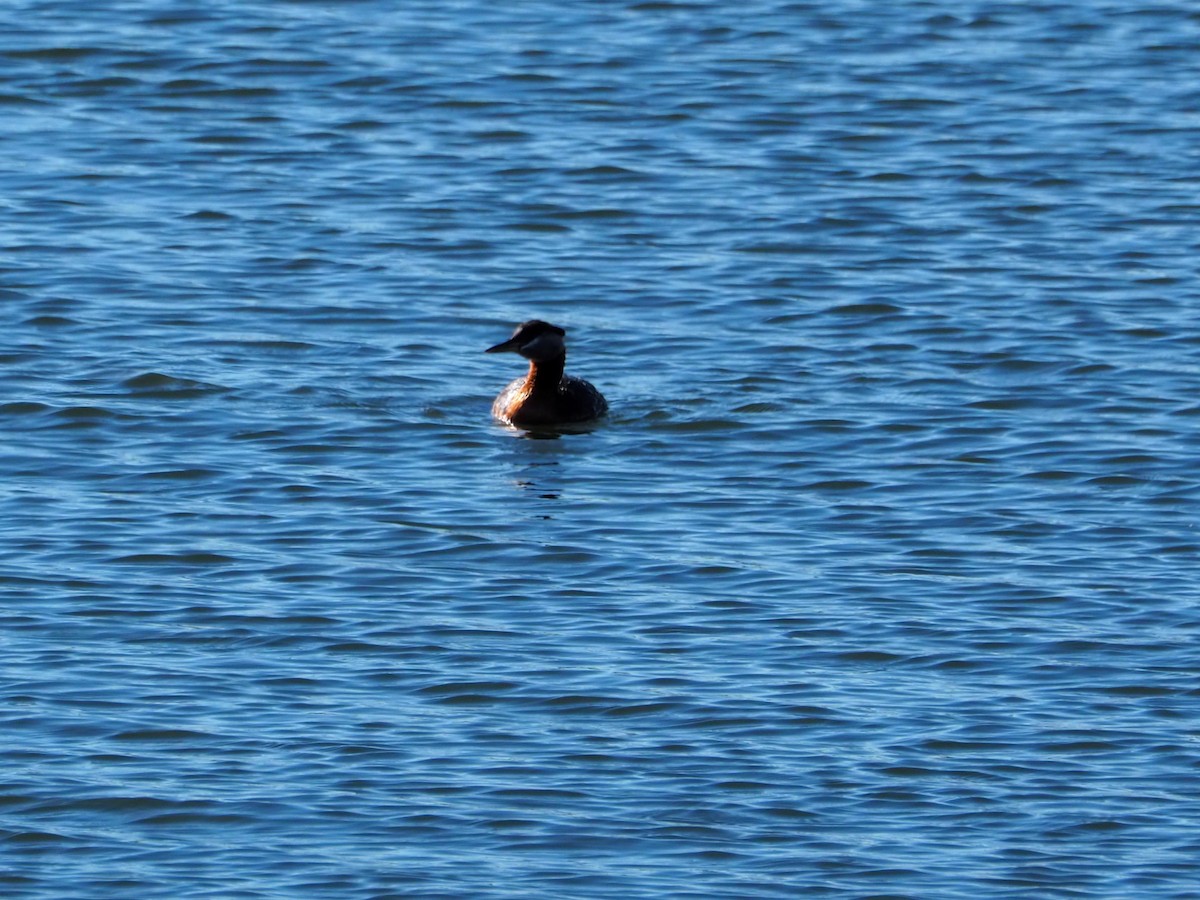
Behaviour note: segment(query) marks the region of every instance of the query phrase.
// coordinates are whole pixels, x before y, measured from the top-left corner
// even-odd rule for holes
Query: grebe
[[[566,356],[564,329],[540,320],[530,320],[519,325],[509,340],[488,349],[486,353],[515,352],[531,361],[527,375],[510,383],[494,400],[492,414],[501,421],[518,427],[541,426],[589,421],[603,416],[607,410],[607,402],[596,388],[584,380],[563,374]]]

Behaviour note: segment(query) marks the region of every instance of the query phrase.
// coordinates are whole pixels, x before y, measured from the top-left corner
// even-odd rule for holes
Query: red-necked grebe
[[[566,359],[565,330],[541,320],[530,320],[519,325],[509,340],[488,349],[488,353],[515,352],[531,361],[527,375],[510,383],[495,399],[492,409],[493,415],[502,422],[520,427],[548,426],[589,421],[603,416],[607,410],[607,402],[596,388],[584,380],[563,374]]]

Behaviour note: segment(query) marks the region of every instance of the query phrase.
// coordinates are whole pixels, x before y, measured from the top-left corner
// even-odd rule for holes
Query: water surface
[[[1,292],[9,335],[0,347],[0,701],[0,892],[20,900],[198,898],[1200,897],[1196,652],[1200,336],[1196,282],[1200,16],[1186,4],[753,2],[417,3],[17,3],[0,13]],[[520,361],[481,353],[531,316],[567,327],[571,370],[604,390],[613,415],[583,434],[527,435],[488,422],[488,406]]]

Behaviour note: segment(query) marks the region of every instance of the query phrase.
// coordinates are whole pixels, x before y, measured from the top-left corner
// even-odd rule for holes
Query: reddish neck
[[[525,383],[530,386],[532,394],[557,392],[564,371],[566,354],[564,353],[556,357],[548,360],[537,361],[531,360]]]

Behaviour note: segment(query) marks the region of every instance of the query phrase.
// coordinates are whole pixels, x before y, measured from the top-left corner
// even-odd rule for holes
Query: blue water
[[[1200,898],[1200,548],[1199,13],[1185,2],[540,2],[15,2],[0,10],[0,288],[6,332],[0,352],[0,895],[21,900],[382,898]],[[533,316],[568,328],[569,370],[604,390],[613,414],[586,433],[529,435],[489,422],[489,402],[522,362],[481,352]]]

